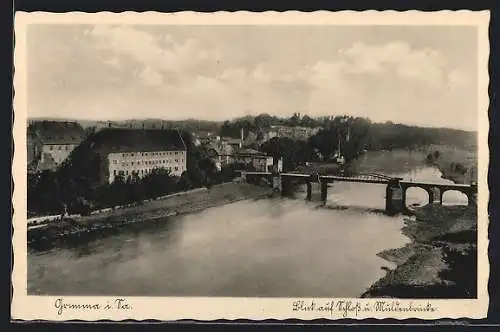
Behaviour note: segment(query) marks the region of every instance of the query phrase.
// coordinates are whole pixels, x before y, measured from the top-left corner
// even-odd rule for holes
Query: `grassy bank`
[[[472,182],[477,182],[477,152],[468,150],[451,148],[444,146],[434,146],[429,149],[429,152],[433,152],[438,151],[438,157],[433,159],[431,163],[438,167],[443,175],[443,178],[459,183],[468,184]]]
[[[112,232],[124,226],[134,224],[157,220],[162,218],[200,211],[209,208],[247,199],[255,199],[265,197],[272,194],[272,189],[243,183],[224,183],[203,191],[192,192],[163,199],[146,202],[141,205],[101,213],[93,215],[75,218],[68,218],[50,224],[44,227],[28,230],[28,244],[33,246],[40,245],[44,246],[58,240],[85,237],[91,234],[104,234],[108,231]]]

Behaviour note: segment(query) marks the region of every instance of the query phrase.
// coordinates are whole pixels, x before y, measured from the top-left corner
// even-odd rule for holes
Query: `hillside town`
[[[61,121],[35,120],[29,122],[27,139],[28,149],[28,172],[33,173],[50,170],[55,171],[67,160],[71,153],[91,133],[101,132],[106,136],[104,144],[117,137],[129,138],[133,136],[137,140],[131,140],[129,145],[114,145],[107,155],[109,161],[109,182],[112,182],[116,174],[129,176],[136,172],[140,177],[155,167],[168,169],[173,175],[180,176],[186,169],[186,152],[187,148],[178,131],[161,144],[157,144],[149,139],[157,131],[165,131],[170,129],[163,121],[158,123],[135,122],[128,124],[110,122],[104,123],[99,121],[90,131],[83,128],[77,121]],[[281,126],[273,126],[265,134],[261,140],[257,141],[253,132],[246,132],[242,128],[240,138],[220,136],[218,132],[203,131],[203,130],[191,132],[192,140],[195,146],[201,146],[207,149],[213,161],[219,170],[224,166],[233,163],[241,163],[252,165],[256,170],[267,171],[275,164],[273,157],[265,153],[249,147],[256,143],[261,144],[275,137],[305,140],[319,132],[320,128]],[[282,169],[282,160],[276,160],[277,169]]]

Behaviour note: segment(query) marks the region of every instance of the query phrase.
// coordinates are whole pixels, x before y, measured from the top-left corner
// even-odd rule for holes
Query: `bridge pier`
[[[406,208],[406,188],[402,188],[398,180],[388,182],[386,189],[386,213],[390,215],[394,215],[400,212],[403,212]]]
[[[307,189],[306,199],[307,201],[311,201],[312,197],[312,183],[311,181],[307,181],[306,183]]]
[[[286,177],[281,176],[281,195],[282,197],[293,196],[293,186],[289,179],[286,179]]]
[[[434,201],[434,194],[433,192],[430,188],[425,191],[428,193],[428,204],[432,204]]]
[[[473,205],[477,205],[477,192],[470,192],[466,193],[468,200],[468,204],[469,206]]]
[[[273,191],[277,192],[281,192],[281,177],[278,175],[274,175],[272,179]]]
[[[324,180],[322,182],[320,179],[321,195],[321,200],[323,204],[326,204],[327,198],[327,196],[328,182]]]
[[[436,187],[429,187],[431,188],[427,188],[426,191],[428,194],[428,204],[441,204],[443,195],[440,189]]]
[[[477,205],[477,184],[472,184],[467,194],[468,200],[468,205]]]

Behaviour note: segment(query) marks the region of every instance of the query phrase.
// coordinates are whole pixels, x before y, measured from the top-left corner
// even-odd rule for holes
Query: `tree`
[[[194,187],[193,183],[189,174],[189,172],[185,171],[184,171],[179,179],[177,183],[177,189],[183,191],[185,191],[193,188]]]
[[[304,115],[301,120],[301,126],[307,127],[311,127],[312,128],[320,126],[320,123],[314,119],[308,116],[309,115]]]
[[[260,129],[269,129],[270,127],[273,123],[273,117],[268,114],[260,114],[254,118],[254,124],[255,128]]]
[[[156,197],[172,193],[176,190],[176,186],[177,182],[174,178],[169,171],[163,168],[155,168],[142,179],[142,184],[145,193],[148,198],[156,198]]]
[[[294,140],[290,138],[281,138],[275,137],[261,145],[261,150],[275,158],[283,158],[285,169],[294,169],[298,165],[310,161],[315,158],[315,152],[311,145],[307,142]]]

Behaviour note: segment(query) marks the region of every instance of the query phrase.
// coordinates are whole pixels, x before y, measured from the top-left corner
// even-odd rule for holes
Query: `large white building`
[[[126,179],[135,175],[142,178],[156,169],[164,169],[174,176],[181,176],[183,172],[187,170],[187,148],[181,136],[177,130],[139,129],[124,129],[111,128],[105,129],[100,132],[103,147],[100,153],[103,158],[106,171],[104,174],[107,178],[107,183],[112,183],[118,175]]]
[[[187,147],[180,133],[173,129],[149,129],[105,128],[91,135],[82,143],[78,153],[72,156],[72,163],[80,173],[92,178],[101,184],[114,182],[119,176],[126,180],[135,176],[142,178],[157,169],[164,169],[174,176],[181,176],[187,169]]]
[[[107,157],[108,158],[109,176],[109,183],[113,182],[116,176],[120,175],[126,178],[135,175],[141,178],[152,172],[153,170],[162,168],[170,172],[171,175],[177,176],[181,176],[183,172],[187,170],[186,161],[186,150],[152,150],[117,152],[109,153]]]

